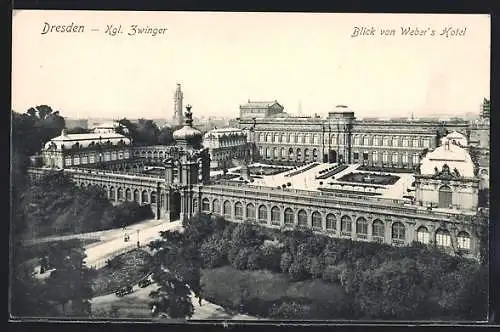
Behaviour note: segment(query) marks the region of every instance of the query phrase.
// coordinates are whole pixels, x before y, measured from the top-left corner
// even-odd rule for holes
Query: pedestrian
[[[137,241],[137,246],[138,250],[140,247],[140,243],[141,242]]]
[[[199,305],[202,306],[202,299],[201,292],[199,292],[198,295]]]

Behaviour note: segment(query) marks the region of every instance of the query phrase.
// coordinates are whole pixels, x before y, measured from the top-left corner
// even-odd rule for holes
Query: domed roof
[[[175,140],[188,139],[195,137],[201,136],[201,132],[198,130],[192,127],[188,126],[185,126],[175,131],[174,130],[173,137]]]
[[[436,172],[436,167],[440,172],[445,164],[452,170],[457,169],[461,177],[474,177],[474,164],[467,150],[457,145],[450,142],[447,142],[426,155],[423,159],[421,163],[420,171],[422,175],[434,175]]]
[[[187,105],[185,115],[185,125],[181,128],[173,132],[173,136],[174,140],[182,145],[198,145],[202,138],[202,132],[192,127],[192,122],[193,122],[191,109],[191,105]]]
[[[441,139],[441,143],[444,145],[447,141],[451,141],[449,142],[454,143],[461,146],[466,146],[468,145],[468,141],[466,136],[456,131],[453,131]]]

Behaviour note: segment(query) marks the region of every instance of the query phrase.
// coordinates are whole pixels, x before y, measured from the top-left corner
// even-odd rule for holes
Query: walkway
[[[149,304],[151,300],[149,293],[157,288],[157,284],[152,284],[145,288],[139,288],[136,284],[133,289],[133,293],[126,295],[121,298],[113,294],[97,297],[91,300],[93,311],[109,313],[112,308],[116,308],[121,318],[151,318],[151,314]],[[201,307],[196,298],[192,292],[191,297],[194,308],[194,313],[190,320],[254,320],[259,318],[241,314],[233,314],[229,312],[222,307],[204,300],[203,299]]]
[[[116,228],[114,229],[76,234],[57,236],[57,235],[23,241],[25,245],[29,245],[57,241],[61,241],[73,239],[92,239],[100,241],[103,241],[118,237],[123,236],[123,232],[121,228]],[[164,220],[148,219],[132,225],[126,227],[126,229],[133,232],[154,226],[165,222]]]

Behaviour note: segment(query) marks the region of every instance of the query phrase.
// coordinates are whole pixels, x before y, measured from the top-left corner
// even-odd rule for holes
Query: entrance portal
[[[328,159],[329,163],[336,163],[337,161],[337,154],[335,150],[330,150],[329,153],[329,157]]]
[[[173,221],[177,220],[180,218],[181,204],[181,196],[179,192],[173,192],[170,196],[170,220]]]
[[[452,203],[452,192],[451,188],[445,185],[446,186],[442,186],[439,190],[439,208],[450,208],[450,206]]]

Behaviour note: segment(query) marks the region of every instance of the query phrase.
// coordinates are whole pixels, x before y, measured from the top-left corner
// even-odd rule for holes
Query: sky
[[[486,15],[458,14],[375,14],[155,12],[45,11],[22,10],[13,15],[12,109],[22,113],[32,106],[46,104],[70,118],[171,118],[173,114],[173,98],[177,82],[182,85],[185,105],[189,103],[195,116],[238,117],[240,105],[250,100],[276,100],[284,106],[286,112],[296,115],[325,115],[339,104],[346,105],[359,117],[377,116],[392,117],[406,117],[413,113],[415,117],[431,116],[436,113],[454,115],[469,112],[477,112],[484,97],[488,98],[490,89],[490,17]],[[45,25],[68,25],[72,23],[85,26],[82,33],[51,32],[42,34]],[[167,28],[165,34],[131,35],[131,25]],[[425,36],[402,36],[401,28],[417,28],[427,31]],[[353,36],[355,27],[373,28],[375,35]],[[453,29],[466,29],[462,36],[439,35],[447,27]],[[120,26],[123,32],[112,36],[106,33],[107,25]],[[380,30],[395,29],[394,36],[381,36]],[[434,28],[436,35],[429,35]]]

